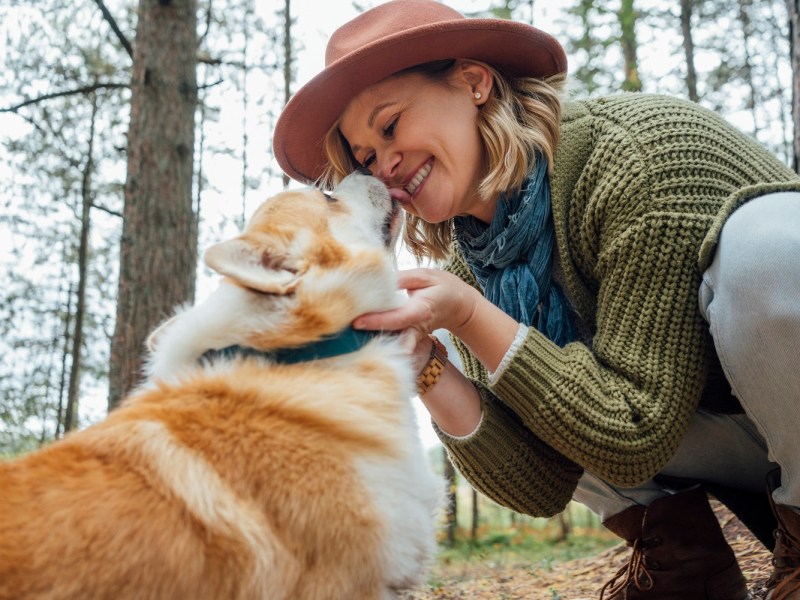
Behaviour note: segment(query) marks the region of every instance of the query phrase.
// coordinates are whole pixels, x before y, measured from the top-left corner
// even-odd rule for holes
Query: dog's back
[[[414,466],[421,457],[408,448],[407,438],[414,435],[412,417],[402,405],[396,381],[347,380],[337,371],[326,373],[302,365],[270,370],[268,378],[255,360],[143,393],[103,422],[37,453],[0,466],[4,491],[0,498],[0,598],[378,598],[388,586],[404,587],[417,580],[433,550],[430,537],[438,486],[425,470]],[[375,367],[375,348],[352,372]]]

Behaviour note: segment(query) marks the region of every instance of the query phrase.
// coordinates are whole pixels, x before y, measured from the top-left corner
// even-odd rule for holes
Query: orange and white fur
[[[357,315],[399,305],[391,248],[398,228],[398,215],[384,187],[370,176],[351,174],[329,197],[314,189],[283,192],[262,204],[240,237],[210,247],[204,261],[223,276],[219,288],[203,303],[180,312],[156,332],[147,382],[100,423],[28,455],[0,464],[0,599],[213,599],[360,600],[393,598],[420,580],[435,548],[434,533],[441,486],[424,459],[409,399],[414,394],[411,364],[395,336],[376,336],[361,349],[336,357],[288,365],[253,356],[199,360],[206,351],[236,345],[263,350],[303,344],[346,328]]]

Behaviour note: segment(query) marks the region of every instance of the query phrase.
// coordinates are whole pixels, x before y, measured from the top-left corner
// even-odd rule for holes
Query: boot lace
[[[646,561],[645,550],[659,540],[646,540],[638,538],[628,545],[632,546],[632,555],[626,564],[621,567],[611,580],[604,585],[600,593],[600,600],[604,600],[607,592],[611,600],[629,585],[633,584],[641,593],[653,588],[654,580],[647,567]]]
[[[790,597],[794,592],[800,591],[800,545],[796,539],[779,527],[775,532],[776,545],[772,563],[774,570],[767,583],[767,589],[773,590],[771,600],[783,600]]]

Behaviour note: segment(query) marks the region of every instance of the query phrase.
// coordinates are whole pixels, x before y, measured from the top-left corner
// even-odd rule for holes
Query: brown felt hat
[[[417,65],[438,60],[464,58],[485,62],[512,76],[546,77],[566,71],[567,63],[564,50],[552,36],[529,25],[509,20],[469,18],[435,0],[392,0],[367,11],[337,29],[327,44],[324,69],[295,93],[283,110],[276,125],[273,141],[273,152],[282,169],[292,178],[304,183],[311,183],[321,175],[327,163],[322,143],[325,134],[339,118],[349,102],[364,89],[401,70]]]

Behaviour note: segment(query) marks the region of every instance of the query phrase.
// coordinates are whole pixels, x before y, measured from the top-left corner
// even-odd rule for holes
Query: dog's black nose
[[[356,171],[361,174],[369,176],[372,176],[372,172],[366,167],[362,166],[358,168],[357,167]]]

